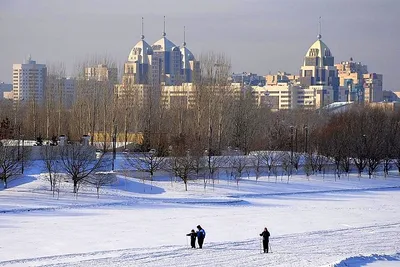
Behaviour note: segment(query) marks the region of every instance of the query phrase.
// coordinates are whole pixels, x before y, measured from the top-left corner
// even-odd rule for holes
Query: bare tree
[[[253,166],[254,167],[256,183],[258,180],[262,173],[262,169],[264,166],[264,156],[265,152],[257,151],[250,155]]]
[[[395,114],[390,114],[390,118],[388,119],[386,127],[384,129],[385,134],[384,143],[384,150],[385,150],[383,162],[384,166],[384,173],[385,177],[388,176],[393,163],[399,163],[398,159],[399,149],[399,144],[400,124],[398,118]]]
[[[206,189],[208,181],[205,171],[206,163],[206,159],[202,156],[197,153],[193,154],[195,155],[191,155],[193,158],[193,168],[195,173],[196,179],[203,178],[204,189]]]
[[[310,175],[313,173],[312,166],[312,155],[308,153],[305,153],[304,156],[304,163],[303,168],[308,180],[309,180]]]
[[[352,160],[350,157],[351,156],[344,156],[344,157],[341,162],[340,165],[341,170],[345,172],[348,179],[349,179],[349,174],[351,170],[351,166]]]
[[[208,178],[211,179],[211,180],[213,184],[213,188],[215,185],[215,177],[216,173],[222,165],[226,162],[226,158],[223,156],[212,156],[208,155],[207,157],[207,161],[206,163],[208,171]]]
[[[293,170],[292,158],[289,152],[285,152],[281,155],[283,156],[279,159],[281,159],[282,175],[282,177],[284,173],[285,174],[287,175],[287,183],[289,183],[290,178],[291,174],[292,176]]]
[[[239,182],[242,178],[243,172],[245,169],[247,165],[247,160],[246,156],[230,156],[229,159],[229,164],[230,166],[233,170],[233,176],[236,182],[237,186],[239,186]]]
[[[187,191],[187,186],[189,179],[191,179],[195,172],[193,165],[194,165],[194,160],[191,156],[187,155],[188,156],[181,156],[171,157],[169,160],[169,168],[168,166],[169,171],[173,173],[175,177],[179,177],[184,183],[185,187],[185,191]]]
[[[386,113],[381,109],[372,108],[364,110],[367,114],[368,120],[366,127],[366,133],[363,137],[365,144],[365,149],[367,161],[368,173],[370,179],[374,173],[381,162],[385,157],[385,138],[376,138],[384,133],[386,127],[391,128],[391,126],[387,125],[388,117]]]
[[[151,152],[134,153],[136,152],[128,153],[127,153],[125,158],[127,163],[136,170],[140,172],[148,173],[149,175],[150,181],[153,181],[153,177],[155,173],[159,170],[163,169],[166,162],[166,158],[164,157],[158,157],[156,152],[154,151],[149,151]]]
[[[231,143],[235,148],[239,148],[246,156],[250,149],[253,138],[256,131],[256,124],[255,115],[257,110],[254,105],[252,96],[251,87],[246,87],[241,90],[239,99],[235,100],[231,108],[232,119],[230,121],[232,122],[231,126],[232,130],[230,131],[232,134]]]
[[[62,169],[68,174],[69,174],[73,182],[73,192],[78,195],[79,187],[85,180],[88,176],[102,168],[104,152],[100,157],[96,159],[95,154],[95,150],[93,147],[85,146],[76,143],[61,147],[60,156],[62,165]]]
[[[276,151],[266,150],[268,151],[263,152],[262,156],[265,163],[267,167],[268,171],[268,180],[269,180],[271,173],[274,167],[276,167],[278,163],[283,155],[283,154]]]
[[[319,173],[324,172],[324,168],[325,168],[327,163],[329,163],[329,158],[323,155],[317,154],[314,155],[315,164]]]
[[[349,131],[352,141],[349,145],[350,145],[351,149],[351,156],[358,171],[358,175],[360,178],[364,170],[367,164],[366,146],[365,133],[366,129],[365,125],[368,119],[366,115],[362,109],[353,109],[351,112],[352,123],[349,124]]]
[[[97,172],[91,175],[90,175],[86,178],[86,182],[96,187],[97,197],[98,199],[100,190],[103,186],[110,185],[116,181],[116,177],[115,173],[111,172]]]
[[[212,52],[208,52],[201,55],[200,57],[201,67],[200,65],[201,73],[199,79],[196,79],[196,85],[197,89],[196,94],[196,103],[198,103],[197,112],[199,114],[198,118],[203,118],[207,126],[207,145],[208,153],[215,155],[220,155],[222,148],[226,142],[225,138],[227,137],[228,111],[234,98],[234,93],[228,81],[231,67],[230,59],[226,57],[226,55]]]
[[[53,196],[54,198],[55,194],[58,178],[57,173],[59,173],[60,167],[59,150],[60,152],[59,147],[51,146],[46,146],[48,145],[42,147],[41,153],[42,153],[44,169],[46,170],[47,174],[47,180],[49,181],[51,190],[53,192]]]
[[[2,180],[4,184],[4,188],[8,188],[8,180],[12,177],[17,175],[21,173],[21,158],[18,154],[18,150],[17,147],[7,142],[3,142],[5,143],[0,143],[0,179]]]

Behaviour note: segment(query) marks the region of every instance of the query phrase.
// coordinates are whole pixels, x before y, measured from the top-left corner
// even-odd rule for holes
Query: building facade
[[[110,67],[104,64],[100,64],[96,66],[86,67],[84,69],[84,76],[86,80],[92,80],[101,82],[104,81],[110,82],[112,84],[117,84],[118,82],[118,71],[116,67]]]
[[[257,75],[257,74],[249,72],[243,72],[241,73],[233,73],[230,78],[230,81],[233,83],[240,83],[244,85],[257,86],[263,86],[266,84],[266,80],[265,77]]]
[[[398,95],[397,93],[396,95],[396,92],[385,90],[383,92],[383,102],[398,102],[400,99]]]
[[[127,60],[124,65],[124,69],[121,84],[115,85],[115,92],[121,101],[125,100],[144,105],[149,101],[157,101],[161,100],[164,106],[173,106],[175,102],[179,102],[186,97],[186,107],[191,98],[186,96],[191,94],[194,80],[200,76],[200,62],[196,60],[192,52],[188,49],[185,38],[181,47],[176,45],[166,37],[165,26],[164,24],[164,31],[161,38],[152,45],[147,43],[143,34],[143,27],[140,40],[131,50]]]
[[[331,52],[327,45],[321,40],[321,35],[319,34],[317,39],[308,50],[304,58],[303,66],[301,67],[300,76],[299,80],[302,87],[319,86],[331,86],[333,91],[333,101],[339,101],[339,81],[337,69],[334,65],[334,57]]]
[[[273,111],[293,109],[318,109],[333,102],[333,88],[330,86],[317,85],[304,88],[297,84],[289,82],[282,82],[275,85],[260,86],[252,87],[252,94],[255,100],[255,104],[258,106],[264,106],[268,107]]]
[[[276,85],[279,83],[286,83],[290,82],[293,83],[297,83],[299,76],[290,74],[285,72],[280,71],[279,70],[277,74],[269,74],[265,76],[266,84],[266,85],[271,86]]]
[[[367,65],[364,65],[360,62],[353,62],[353,58],[350,58],[350,61],[346,61],[335,65],[338,70],[340,85],[343,97],[339,101],[348,101],[352,102],[361,103],[380,102],[384,100],[383,95],[383,75],[374,73],[369,73],[368,70]]]
[[[57,104],[58,106],[63,107],[68,109],[71,108],[75,100],[75,90],[76,82],[75,78],[59,77],[55,75],[50,75],[47,77],[45,98]]]
[[[0,82],[0,98],[2,97],[6,99],[10,99],[10,95],[11,93],[11,97],[13,93],[12,91],[13,89],[13,84],[7,84],[3,82]],[[12,99],[14,97],[12,97],[11,98]]]
[[[151,45],[145,41],[145,37],[142,32],[141,39],[131,50],[127,60],[124,65],[124,71],[121,84],[117,86],[117,91],[121,93],[125,92],[121,95],[128,95],[128,90],[135,90],[140,87],[135,85],[151,85],[150,87],[146,86],[142,89],[149,88],[156,90],[161,94],[160,86],[180,86],[184,84],[191,83],[200,75],[200,62],[196,60],[193,54],[188,48],[185,39],[181,47],[176,45],[166,37],[165,28],[161,38]]]
[[[364,94],[365,102],[368,103],[375,102],[379,102],[383,101],[383,76],[382,74],[372,73],[368,73],[363,75],[364,85]]]
[[[38,64],[33,60],[29,57],[24,64],[13,64],[13,100],[17,102],[22,101],[29,101],[42,102],[44,99],[46,79],[47,73],[47,69],[45,64]]]

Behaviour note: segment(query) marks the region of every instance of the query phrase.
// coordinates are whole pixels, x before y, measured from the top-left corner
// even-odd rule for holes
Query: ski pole
[[[187,249],[189,249],[188,238],[186,235],[186,245]]]
[[[262,254],[262,238],[258,239],[260,240],[260,254]]]
[[[272,252],[272,248],[270,243],[269,242],[269,248],[271,254]]]

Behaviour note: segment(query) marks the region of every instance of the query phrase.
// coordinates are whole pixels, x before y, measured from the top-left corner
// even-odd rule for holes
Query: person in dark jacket
[[[202,247],[206,234],[204,229],[199,225],[197,227],[198,230],[197,233],[198,244],[200,249],[202,249]]]
[[[185,236],[190,236],[191,240],[191,246],[192,248],[196,248],[195,242],[196,244],[196,239],[197,235],[194,229],[192,229],[190,233]]]
[[[263,232],[259,235],[263,237],[263,245],[264,253],[268,253],[269,244],[269,240],[270,234],[266,227],[265,227]]]

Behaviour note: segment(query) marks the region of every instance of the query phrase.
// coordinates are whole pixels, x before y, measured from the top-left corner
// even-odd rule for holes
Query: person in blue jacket
[[[206,234],[204,229],[199,225],[197,227],[198,230],[197,233],[198,244],[200,249],[202,249],[203,244]]]

